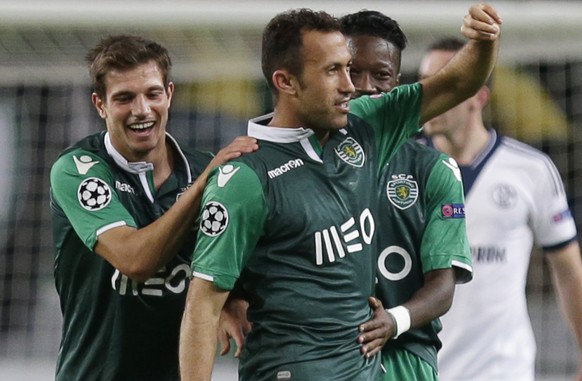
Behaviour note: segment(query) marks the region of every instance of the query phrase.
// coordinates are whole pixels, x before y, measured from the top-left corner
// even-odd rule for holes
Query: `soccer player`
[[[450,308],[456,282],[463,283],[471,279],[471,258],[466,234],[463,191],[459,168],[453,159],[410,139],[381,170],[379,192],[380,206],[377,225],[379,250],[376,295],[397,323],[396,336],[382,347],[383,380],[437,380],[437,352],[441,345],[437,335],[440,328],[439,317]],[[375,95],[390,91],[399,84],[402,51],[406,48],[406,37],[396,21],[377,11],[362,11],[341,17],[342,30],[352,51],[351,78],[356,90],[356,96]]]
[[[525,290],[526,276],[534,240],[543,248],[564,313],[578,342],[582,346],[582,264],[575,225],[569,210],[563,186],[558,172],[549,157],[535,149],[508,137],[501,136],[484,125],[481,113],[489,98],[489,87],[483,86],[475,95],[456,107],[426,123],[423,131],[432,139],[434,147],[454,157],[460,165],[465,187],[468,237],[473,256],[474,278],[472,282],[457,289],[451,310],[442,317],[443,330],[439,335],[444,345],[439,355],[440,380],[493,380],[534,381],[535,342],[527,310]],[[456,39],[444,39],[437,42],[429,48],[420,65],[419,76],[427,80],[462,50],[463,42]]]
[[[217,342],[217,328],[221,309],[237,278],[250,295],[249,319],[253,324],[240,359],[239,376],[241,380],[332,380],[359,381],[375,379],[379,374],[379,356],[362,356],[357,339],[359,326],[375,314],[387,314],[379,303],[371,311],[366,298],[373,294],[377,251],[374,242],[377,214],[377,178],[380,166],[388,161],[396,149],[426,121],[472,95],[488,77],[496,61],[500,19],[492,6],[482,4],[472,6],[463,24],[463,34],[473,38],[460,57],[439,75],[421,83],[398,87],[393,91],[376,98],[364,97],[350,101],[354,88],[349,77],[350,54],[338,20],[325,13],[302,9],[281,13],[271,20],[263,33],[262,69],[275,97],[275,113],[249,121],[249,135],[259,138],[261,149],[215,171],[205,190],[199,235],[193,261],[193,275],[182,324],[180,344],[180,367],[183,380],[210,380]],[[385,337],[394,333],[386,330]]]
[[[208,153],[183,150],[166,131],[174,84],[169,81],[170,59],[167,50],[155,42],[134,36],[117,35],[102,39],[87,56],[94,88],[91,100],[106,125],[106,130],[87,137],[65,150],[54,163],[50,175],[53,228],[56,252],[54,272],[64,320],[62,338],[56,369],[56,380],[178,380],[178,335],[190,273],[190,255],[194,245],[195,220],[198,215],[202,193],[210,168],[258,148],[253,138],[241,137],[214,158]]]

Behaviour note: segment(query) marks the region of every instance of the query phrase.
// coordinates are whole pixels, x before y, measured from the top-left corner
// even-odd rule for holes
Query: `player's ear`
[[[475,96],[479,102],[482,109],[486,106],[489,101],[491,95],[491,91],[489,87],[485,85],[484,84],[478,91]]]
[[[93,104],[102,119],[105,119],[107,115],[106,114],[104,107],[104,102],[100,96],[96,93],[92,93],[92,98],[91,96],[92,102]]]
[[[174,93],[175,86],[173,82],[169,82],[167,87],[166,92],[168,99],[168,107],[170,107],[172,99],[172,97]]]
[[[292,95],[296,93],[296,87],[298,84],[296,77],[288,72],[288,71],[284,69],[280,69],[275,71],[272,76],[272,81],[276,89],[280,92]]]

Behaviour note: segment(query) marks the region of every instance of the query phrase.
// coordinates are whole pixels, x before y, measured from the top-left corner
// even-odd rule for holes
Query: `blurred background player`
[[[473,256],[474,278],[470,284],[457,288],[451,310],[442,318],[443,330],[440,335],[444,347],[439,354],[440,379],[444,381],[475,380],[495,380],[534,381],[535,342],[528,314],[525,293],[526,278],[534,240],[543,249],[559,299],[562,310],[579,344],[582,345],[582,263],[575,224],[570,213],[560,175],[549,157],[537,150],[513,139],[501,136],[483,124],[482,112],[490,96],[489,86],[483,86],[475,96],[425,124],[424,131],[435,148],[452,156],[459,164],[463,177],[466,201],[468,236]],[[444,66],[464,45],[463,41],[448,37],[431,45],[422,60],[419,71],[420,78],[428,78]]]
[[[94,91],[91,99],[107,130],[86,137],[62,153],[53,165],[50,176],[55,256],[54,274],[63,316],[63,331],[56,369],[56,380],[178,380],[178,334],[190,273],[190,254],[194,246],[194,223],[200,208],[200,200],[209,169],[257,148],[254,139],[242,136],[213,159],[211,154],[183,149],[166,131],[174,85],[169,79],[171,61],[167,50],[155,42],[136,36],[116,35],[102,39],[87,55]]]
[[[451,305],[456,282],[463,283],[471,279],[471,258],[466,236],[463,191],[459,170],[456,163],[446,155],[410,139],[381,170],[379,191],[380,209],[378,224],[378,238],[379,250],[376,295],[391,314],[408,313],[410,328],[397,326],[398,336],[387,342],[382,349],[383,380],[437,380],[437,352],[441,345],[437,335],[441,327],[438,319]],[[377,11],[362,11],[341,17],[342,30],[352,51],[351,78],[356,90],[355,96],[374,95],[389,91],[399,84],[402,52],[407,42],[405,35],[396,21]]]

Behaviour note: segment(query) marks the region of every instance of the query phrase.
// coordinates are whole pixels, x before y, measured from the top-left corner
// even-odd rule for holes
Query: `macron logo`
[[[96,164],[100,162],[98,161],[91,161],[93,160],[91,156],[85,155],[83,155],[78,158],[75,156],[73,156],[74,161],[79,174],[83,175],[87,174],[90,169]]]
[[[451,170],[458,181],[462,181],[462,178],[460,169],[457,163],[453,158],[449,158],[448,162],[444,160],[441,162]]]
[[[241,167],[235,167],[232,165],[228,164],[218,169],[220,170],[218,175],[217,182],[218,187],[224,187],[226,184],[232,177],[240,168]]]
[[[268,173],[269,178],[272,179],[281,175],[291,170],[299,167],[304,165],[304,162],[300,159],[294,159],[296,160],[291,160],[277,168],[272,170],[269,170]]]

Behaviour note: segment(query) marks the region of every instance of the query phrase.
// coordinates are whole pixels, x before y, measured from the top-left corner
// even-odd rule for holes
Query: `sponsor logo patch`
[[[226,228],[228,226],[229,218],[227,209],[220,203],[214,201],[210,201],[203,207],[200,228],[203,233],[211,237],[219,236]]]
[[[112,197],[111,191],[108,185],[101,179],[94,177],[86,178],[79,186],[78,191],[78,201],[84,209],[91,211],[96,211],[102,209],[108,205]]]
[[[336,154],[346,163],[356,167],[362,167],[365,161],[365,157],[363,149],[359,143],[354,139],[349,137],[338,145],[335,149]]]
[[[75,156],[73,156],[74,162],[76,166],[77,170],[79,174],[84,175],[96,164],[100,162],[98,161],[93,161],[92,157],[88,155],[83,155],[78,158]]]
[[[387,189],[386,189],[388,200],[396,207],[402,210],[409,208],[417,201],[419,192],[418,184],[414,179],[412,175],[400,174],[398,175],[392,175],[392,180],[387,183]]]
[[[442,216],[445,218],[465,218],[465,208],[464,204],[444,204],[441,208]]]
[[[571,217],[571,211],[568,209],[565,210],[553,216],[552,217],[552,221],[556,223],[561,221],[565,219],[567,219]]]
[[[231,164],[227,164],[222,167],[219,168],[219,172],[217,180],[217,183],[218,187],[224,187],[227,183],[234,175],[240,168],[241,167],[236,167],[236,168],[232,165]]]
[[[304,165],[304,164],[303,160],[299,159],[293,159],[282,165],[277,168],[268,171],[268,175],[270,179],[272,179]]]
[[[453,173],[456,179],[460,182],[462,181],[462,177],[460,169],[457,163],[453,158],[449,158],[448,161],[443,160],[442,163],[450,169]]]

